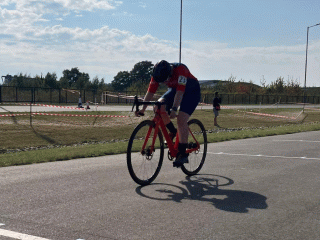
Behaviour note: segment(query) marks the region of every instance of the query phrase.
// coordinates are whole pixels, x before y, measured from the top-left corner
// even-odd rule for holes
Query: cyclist
[[[188,140],[188,120],[196,108],[201,98],[199,81],[190,72],[186,65],[179,63],[169,63],[164,60],[162,60],[155,64],[147,92],[143,101],[151,101],[158,88],[160,83],[166,84],[169,89],[158,101],[165,102],[165,106],[162,106],[161,113],[163,120],[170,133],[172,139],[175,137],[177,130],[179,134],[179,140],[178,153],[176,159],[173,163],[173,167],[181,167],[184,163],[188,163],[188,154],[187,156],[186,151]],[[136,112],[136,117],[144,113],[147,107],[145,104],[139,112]],[[177,117],[178,130],[174,126],[170,119],[173,119]]]

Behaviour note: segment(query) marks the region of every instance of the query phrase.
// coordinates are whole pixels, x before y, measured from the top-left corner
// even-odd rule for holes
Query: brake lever
[[[133,111],[135,106],[136,106],[136,110],[138,113],[139,109],[139,103],[137,95],[134,97],[134,102],[132,108],[132,113]]]
[[[135,105],[136,107],[136,111],[134,112],[138,112],[139,117],[140,116],[144,116],[144,113],[140,113],[139,111],[141,111],[139,109],[140,103],[137,96],[135,96],[134,99],[134,103],[132,108],[132,112],[133,112]]]

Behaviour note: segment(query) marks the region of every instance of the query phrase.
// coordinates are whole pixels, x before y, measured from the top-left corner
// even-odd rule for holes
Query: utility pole
[[[310,28],[320,25],[320,23],[316,24],[312,26],[307,27],[307,37],[306,50],[306,54],[305,69],[305,74],[304,89],[304,95],[303,99],[304,97],[303,111],[304,113],[304,110],[306,102],[306,88],[307,72],[307,64],[308,50],[308,46],[309,30]]]

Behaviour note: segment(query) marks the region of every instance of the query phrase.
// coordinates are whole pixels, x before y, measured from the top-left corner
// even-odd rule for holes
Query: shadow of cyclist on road
[[[233,180],[222,176],[203,174],[185,178],[187,179],[180,182],[184,187],[168,184],[154,184],[144,187],[139,187],[135,190],[139,195],[156,200],[169,200],[177,202],[181,202],[184,200],[193,200],[207,202],[211,203],[216,208],[224,211],[233,212],[245,213],[249,212],[249,209],[266,209],[268,206],[266,202],[266,197],[260,194],[247,191],[222,189],[218,188],[221,187],[233,184]],[[147,192],[146,188],[150,188],[148,196],[145,192]],[[153,187],[154,191],[150,191]],[[154,192],[153,196],[150,195]],[[222,181],[222,184],[218,183]]]

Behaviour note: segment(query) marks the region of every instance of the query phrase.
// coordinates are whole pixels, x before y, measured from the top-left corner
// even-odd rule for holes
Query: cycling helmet
[[[160,83],[166,81],[169,76],[171,72],[171,66],[167,61],[163,60],[162,60],[155,64],[152,75],[155,81]]]

